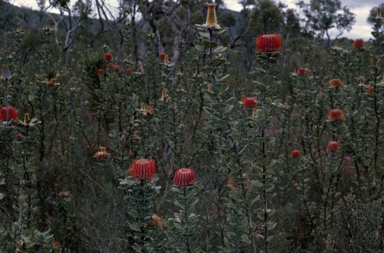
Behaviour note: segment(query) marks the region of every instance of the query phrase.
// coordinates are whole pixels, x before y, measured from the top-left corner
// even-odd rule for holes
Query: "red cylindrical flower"
[[[339,120],[343,120],[345,119],[344,112],[342,110],[338,109],[332,109],[328,111],[328,119],[332,121]]]
[[[292,150],[290,156],[293,158],[299,158],[301,155],[300,150]]]
[[[156,168],[155,161],[141,158],[134,161],[130,168],[128,170],[129,173],[136,179],[148,180],[153,178],[154,177],[156,172]]]
[[[354,40],[353,44],[353,48],[356,49],[361,49],[365,47],[365,43],[363,39],[357,39],[355,40]]]
[[[120,66],[118,65],[116,65],[112,68],[116,71],[120,71]]]
[[[189,168],[180,168],[175,172],[174,179],[174,184],[178,186],[189,186],[193,184],[195,180],[195,177],[193,169]]]
[[[108,61],[111,61],[113,59],[113,55],[111,54],[104,54],[104,59]]]
[[[278,34],[268,34],[264,35],[261,35],[256,38],[256,46],[258,51],[261,52],[268,52],[266,53],[272,52],[276,52],[281,50],[282,46],[282,37]]]
[[[160,53],[158,56],[158,58],[164,60],[164,59],[166,56],[166,54],[164,53]]]
[[[298,71],[298,75],[302,75],[306,74],[306,68],[299,68]]]
[[[339,146],[337,141],[331,141],[329,142],[327,147],[329,151],[337,151],[339,150]]]
[[[132,72],[132,70],[133,69],[130,68],[126,69],[126,73],[129,74],[133,73]]]
[[[104,74],[105,70],[104,72],[104,69],[98,69],[98,74],[102,74],[100,75]]]
[[[256,107],[256,98],[254,97],[247,97],[243,96],[242,99],[242,103],[244,107],[248,108],[252,108]]]
[[[372,95],[374,91],[374,87],[372,86],[370,86],[367,91],[368,93],[368,94]]]
[[[18,113],[16,109],[14,107],[10,106],[8,108],[8,120],[14,120],[18,119]],[[0,109],[0,121],[7,121],[6,107],[4,107]]]

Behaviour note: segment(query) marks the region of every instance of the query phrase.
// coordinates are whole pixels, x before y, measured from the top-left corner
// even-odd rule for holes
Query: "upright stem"
[[[191,253],[190,245],[189,240],[189,224],[187,208],[187,198],[186,191],[187,193],[186,187],[183,187],[184,206],[184,211],[186,223],[185,229],[186,241],[187,252],[190,253]]]
[[[9,115],[9,110],[8,106],[9,108],[8,99],[8,79],[5,79],[5,99],[6,115],[6,125],[5,123],[4,128],[8,127]]]

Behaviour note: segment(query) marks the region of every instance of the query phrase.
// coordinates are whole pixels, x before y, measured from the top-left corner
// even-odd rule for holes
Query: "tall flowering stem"
[[[128,245],[128,249],[133,250],[136,252],[152,252],[159,247],[154,238],[157,238],[156,233],[159,231],[155,229],[155,225],[152,221],[152,216],[154,213],[153,199],[161,187],[155,185],[158,178],[155,174],[155,163],[153,160],[139,159],[134,161],[128,170],[126,179],[120,181],[121,188],[126,189],[128,204],[126,211],[127,218],[126,220],[127,226],[126,226],[128,241],[133,242]]]
[[[171,190],[176,193],[176,198],[174,204],[180,211],[174,214],[176,218],[170,219],[170,225],[174,227],[175,233],[176,238],[174,238],[177,252],[185,252],[189,253],[194,252],[198,249],[198,244],[196,240],[194,240],[196,231],[198,231],[197,217],[195,213],[194,214],[196,204],[198,203],[198,199],[194,190],[194,186],[195,178],[194,171],[190,168],[181,168],[176,171],[174,177],[174,186]]]

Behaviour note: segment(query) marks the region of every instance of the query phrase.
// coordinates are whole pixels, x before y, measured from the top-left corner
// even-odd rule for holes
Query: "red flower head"
[[[14,107],[10,106],[8,108],[8,120],[14,120],[18,119],[18,113],[16,109]],[[4,107],[0,109],[0,121],[7,121],[7,119],[6,108]]]
[[[105,71],[103,70],[105,69],[98,69],[98,74],[103,75]]]
[[[292,150],[290,156],[293,158],[299,158],[301,155],[300,150]]]
[[[335,87],[343,87],[344,85],[344,83],[339,79],[331,79],[329,82],[330,86]]]
[[[367,91],[368,93],[368,94],[372,95],[374,91],[374,87],[372,86],[370,86]]]
[[[242,103],[244,107],[248,108],[252,108],[256,107],[256,98],[254,97],[248,97],[242,96]]]
[[[264,35],[261,35],[256,38],[256,46],[258,51],[261,52],[265,52],[267,53],[280,51],[282,47],[282,37],[278,34],[268,34]]]
[[[113,55],[111,54],[104,54],[104,59],[108,61],[111,61],[113,59]]]
[[[342,110],[338,109],[332,109],[328,111],[328,120],[332,121],[339,120],[341,121],[345,119],[344,112]]]
[[[363,39],[357,39],[355,40],[354,40],[353,44],[353,48],[356,49],[361,49],[365,47],[365,43]]]
[[[141,158],[134,161],[130,168],[128,170],[129,173],[136,179],[148,180],[153,178],[154,177],[156,172],[156,168],[155,161]]]
[[[339,147],[338,142],[334,141],[331,141],[329,142],[327,147],[329,151],[338,151],[339,149]]]
[[[164,53],[160,53],[158,56],[158,58],[164,60],[164,59],[166,56],[166,54]]]
[[[302,75],[306,74],[306,68],[299,68],[298,71],[298,75]]]
[[[116,65],[112,68],[116,71],[120,71],[120,66]]]
[[[129,74],[133,73],[132,72],[132,70],[133,69],[130,68],[126,69],[126,73]]]
[[[189,186],[193,184],[195,180],[195,177],[193,169],[189,168],[180,168],[175,172],[174,179],[174,184],[178,186]]]

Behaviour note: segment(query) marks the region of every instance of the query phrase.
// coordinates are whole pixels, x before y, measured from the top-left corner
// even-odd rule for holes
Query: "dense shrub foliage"
[[[0,151],[0,252],[301,252],[382,252],[384,248],[383,194],[384,190],[384,82],[382,56],[384,39],[381,15],[372,20],[373,39],[368,42],[362,40],[335,42],[335,46],[324,48],[324,41],[284,36],[276,33],[260,34],[252,39],[252,51],[245,47],[226,47],[226,30],[217,23],[215,4],[206,4],[208,18],[206,24],[191,25],[196,37],[175,36],[173,56],[161,45],[159,31],[146,33],[141,52],[135,39],[136,27],[131,21],[126,24],[119,47],[107,45],[90,48],[79,42],[68,48],[60,47],[58,34],[49,24],[34,34],[20,26],[4,35],[5,43],[0,56],[2,68]],[[32,36],[39,41],[29,52],[24,42]]]

